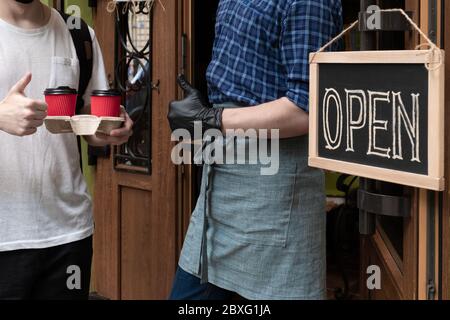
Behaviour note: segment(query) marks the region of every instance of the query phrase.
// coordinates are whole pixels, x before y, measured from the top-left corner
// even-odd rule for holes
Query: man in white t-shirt
[[[0,5],[0,223],[0,299],[84,299],[88,298],[92,252],[93,221],[91,199],[80,168],[77,138],[72,134],[52,135],[42,125],[47,113],[43,95],[44,89],[62,86],[78,88],[79,74],[79,64],[74,44],[67,26],[58,12],[44,5],[38,0],[1,0]],[[90,29],[93,42],[93,74],[84,97],[85,105],[90,105],[90,93],[94,90],[104,90],[108,88],[101,51],[92,29]],[[126,121],[123,128],[113,131],[110,136],[100,135],[86,137],[87,142],[93,146],[118,145],[125,143],[131,134],[132,122],[124,111]]]

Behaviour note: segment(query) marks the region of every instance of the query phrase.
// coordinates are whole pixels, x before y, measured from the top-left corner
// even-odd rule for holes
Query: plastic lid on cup
[[[77,94],[77,90],[74,89],[67,86],[59,86],[61,87],[53,88],[49,88],[44,91],[44,95],[48,96],[49,95],[68,95]]]
[[[111,89],[107,90],[95,90],[92,92],[92,96],[103,97],[107,97],[122,96],[121,92],[119,90],[115,89]]]

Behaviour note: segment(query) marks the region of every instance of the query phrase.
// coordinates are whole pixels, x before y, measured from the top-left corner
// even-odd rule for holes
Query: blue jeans
[[[188,273],[179,267],[178,267],[175,278],[171,294],[169,300],[231,300],[235,295],[233,292],[223,289],[209,283],[205,284],[200,284],[200,279]]]

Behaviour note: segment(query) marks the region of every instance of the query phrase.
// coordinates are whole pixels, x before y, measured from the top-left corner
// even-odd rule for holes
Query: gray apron
[[[267,168],[267,165],[255,164],[217,164],[204,166],[202,185],[199,199],[193,214],[183,248],[179,264],[182,269],[198,277],[204,282],[208,282],[227,290],[233,291],[248,299],[321,299],[325,297],[325,226],[326,222],[325,211],[324,178],[322,171],[307,166],[308,136],[280,140],[279,155],[279,173],[271,176],[261,176],[261,168]]]

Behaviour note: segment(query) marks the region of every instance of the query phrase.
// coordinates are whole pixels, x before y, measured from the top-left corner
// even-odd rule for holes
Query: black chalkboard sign
[[[443,140],[443,86],[442,67],[433,68],[429,63],[430,56],[420,51],[406,51],[388,52],[380,52],[322,53],[312,56],[311,71],[311,88],[310,119],[311,123],[310,146],[310,165],[321,168],[402,184],[437,190],[443,189]]]
[[[325,64],[320,67],[319,74],[319,119],[321,127],[319,131],[319,156],[327,158],[420,174],[428,175],[428,148],[427,144],[428,106],[428,71],[423,64]]]

